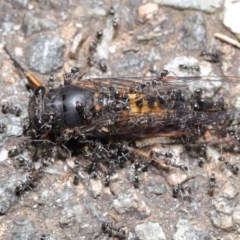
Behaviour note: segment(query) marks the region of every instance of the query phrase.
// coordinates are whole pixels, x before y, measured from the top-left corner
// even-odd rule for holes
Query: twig
[[[223,34],[219,33],[215,33],[214,37],[215,35],[215,39],[216,38],[222,41],[232,45],[235,47],[240,48],[240,42],[238,42],[238,41]]]

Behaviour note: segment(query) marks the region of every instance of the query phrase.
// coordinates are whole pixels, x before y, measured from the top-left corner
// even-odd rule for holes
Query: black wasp
[[[68,73],[64,75],[64,84],[54,88],[48,89],[36,78],[29,72],[25,72],[18,62],[9,54],[14,63],[23,71],[33,92],[29,102],[29,125],[25,133],[30,136],[31,141],[37,145],[41,143],[62,146],[71,150],[78,150],[85,158],[94,159],[87,168],[97,172],[100,161],[108,167],[104,171],[108,178],[114,171],[115,166],[123,166],[125,161],[130,159],[132,154],[138,154],[147,159],[148,164],[158,165],[166,170],[168,169],[168,161],[161,161],[153,154],[147,154],[135,150],[123,141],[155,136],[186,139],[198,138],[208,131],[212,131],[222,136],[228,134],[228,129],[233,123],[238,124],[238,112],[233,108],[226,105],[224,97],[214,98],[205,97],[203,90],[195,87],[196,83],[203,82],[219,82],[223,83],[227,81],[224,77],[176,77],[169,76],[167,69],[153,77],[117,78],[99,78],[83,80],[78,80],[78,69],[74,68]],[[231,78],[231,83],[238,83],[238,78]]]

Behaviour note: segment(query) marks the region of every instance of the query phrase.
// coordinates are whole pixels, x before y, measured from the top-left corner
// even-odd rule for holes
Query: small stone
[[[7,125],[7,130],[6,135],[10,137],[13,136],[22,136],[23,132],[23,130],[22,126],[21,126],[10,124]]]
[[[179,68],[179,65],[183,64],[187,66],[199,65],[199,61],[196,58],[187,56],[180,56],[173,58],[169,63],[164,66],[164,69],[166,69],[173,72],[178,76],[186,76],[186,73],[185,71],[181,71]],[[188,71],[190,72],[187,72],[191,74],[192,72]],[[198,74],[199,76],[199,73]]]
[[[1,162],[5,161],[8,157],[8,151],[6,149],[2,149],[0,152],[0,162]]]
[[[189,50],[199,50],[203,48],[206,44],[207,35],[206,28],[206,23],[204,17],[201,13],[197,13],[193,15],[192,15],[188,18],[187,18],[183,24],[183,26],[179,34],[179,41],[183,47]]]
[[[3,215],[7,213],[7,212],[11,207],[14,202],[15,202],[16,198],[12,191],[11,191],[9,186],[9,190],[7,186],[0,186],[0,215]]]
[[[53,30],[57,28],[57,23],[50,19],[41,18],[34,16],[31,12],[27,12],[24,17],[23,20],[23,31],[25,32],[26,36],[29,36],[35,33],[45,30]]]
[[[149,222],[147,223],[140,224],[136,226],[135,231],[137,235],[140,239],[149,240],[166,240],[166,238],[162,228],[158,223]]]
[[[15,240],[20,240],[33,239],[33,236],[35,232],[35,228],[33,226],[32,222],[28,220],[24,219],[17,219],[19,220],[15,220],[14,223],[12,231],[12,239]]]
[[[170,186],[174,186],[178,184],[180,184],[186,180],[188,176],[180,170],[178,169],[173,169],[173,170],[167,177],[167,181]]]
[[[223,23],[230,31],[234,33],[240,38],[240,27],[239,23],[240,17],[239,13],[240,11],[240,2],[236,1],[234,2],[230,0],[226,0],[228,1],[225,1],[224,15]]]
[[[186,0],[182,1],[176,0],[153,0],[153,2],[163,5],[171,6],[175,8],[186,9],[194,9],[204,11],[210,13],[212,13],[215,12],[219,7],[220,9],[223,3],[223,0],[210,0],[212,1],[200,0],[195,1],[193,0]]]
[[[60,218],[59,223],[62,228],[70,227],[74,225],[76,221],[76,214],[74,213],[72,208],[70,207],[65,207],[63,211],[62,212],[62,216]]]
[[[175,234],[174,235],[173,240],[201,240],[210,239],[210,233],[209,233],[189,224],[190,223],[186,220],[180,219],[177,223],[177,230]]]
[[[103,31],[102,38],[101,36],[101,41],[97,44],[96,53],[98,59],[109,59],[110,51],[109,45],[110,46],[112,41],[114,37],[115,31],[112,24],[112,23],[113,22],[108,20],[106,24],[107,26]]]
[[[42,36],[37,38],[31,42],[27,49],[27,55],[28,61],[30,68],[34,70],[44,74],[47,73],[51,73],[55,71],[63,66],[64,45],[64,41],[60,38],[54,36],[48,35],[44,35]]]
[[[19,8],[24,8],[29,4],[29,0],[12,0],[12,3],[14,7]]]
[[[147,20],[151,19],[154,14],[158,11],[158,5],[153,3],[150,3],[150,2],[140,6],[138,10],[139,17],[142,19]]]
[[[85,224],[84,219],[86,219],[86,211],[87,211],[82,204],[70,204],[68,203],[64,208],[63,210],[60,218],[59,223],[62,228],[67,228],[72,226],[76,223],[79,225]]]
[[[127,71],[126,70],[130,71],[129,74],[136,74],[136,72],[137,72],[141,73],[144,68],[145,64],[145,60],[140,54],[131,52],[129,52],[125,54],[120,58],[116,61],[112,63],[117,66],[116,71],[122,74],[123,74]]]
[[[45,190],[41,192],[40,197],[37,197],[35,201],[40,205],[44,205],[47,204],[50,198],[50,194],[51,195],[49,190],[45,189]]]
[[[214,198],[212,202],[216,209],[216,211],[224,214],[232,214],[233,210],[233,206],[232,208],[231,205],[230,205],[228,200],[223,197],[218,196]]]
[[[235,206],[234,210],[233,215],[234,226],[235,225],[237,231],[240,233],[240,203],[239,203]]]
[[[74,38],[73,36],[72,44],[70,48],[69,54],[68,54],[70,58],[75,59],[79,58],[78,57],[78,51],[81,44],[84,40],[85,39],[82,33],[80,32],[76,34],[75,34]]]
[[[117,213],[122,214],[133,211],[139,212],[139,213],[143,219],[149,216],[150,214],[150,210],[149,208],[144,201],[142,201],[140,196],[138,196],[134,191],[130,191],[129,189],[129,191],[122,193],[119,194],[117,198],[113,202],[113,207],[116,211]]]
[[[221,190],[221,195],[226,198],[228,199],[232,199],[236,197],[235,196],[240,192],[236,190],[238,189],[230,182],[228,180],[223,186]]]
[[[94,198],[96,198],[101,195],[103,188],[102,181],[99,179],[90,179],[89,183],[91,196]]]
[[[210,211],[210,219],[212,223],[214,226],[223,230],[229,231],[233,229],[234,225],[233,218],[231,215],[223,214],[225,213],[220,213],[215,210],[211,210],[213,211]]]
[[[148,186],[148,188],[147,186],[149,192],[157,195],[164,195],[162,194],[166,193],[166,191],[167,189],[165,184],[163,183],[155,182],[151,182]]]

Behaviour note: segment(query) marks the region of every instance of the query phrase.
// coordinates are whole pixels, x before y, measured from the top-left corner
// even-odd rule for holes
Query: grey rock
[[[29,36],[35,33],[45,30],[53,30],[57,28],[57,23],[50,19],[41,18],[34,16],[31,12],[27,12],[24,17],[23,19],[23,23],[22,27],[24,32],[25,32],[26,36]]]
[[[78,54],[80,46],[82,43],[82,42],[86,40],[86,36],[84,35],[87,35],[81,32],[77,32],[79,33],[76,33],[72,40],[71,48],[70,48],[68,56],[73,59],[77,59],[78,58]]]
[[[18,26],[13,23],[9,21],[5,21],[1,23],[1,27],[0,32],[3,31],[4,33],[4,35],[11,34],[12,34],[16,31],[14,30],[18,30],[19,26]]]
[[[187,82],[187,84],[189,88],[192,92],[199,88],[203,89],[205,98],[206,97],[210,97],[209,98],[214,96],[216,92],[216,89],[220,88],[223,84],[223,80],[213,77],[216,75],[214,72],[212,67],[210,63],[202,61],[203,62],[197,62],[199,61],[195,58],[186,56],[181,56],[173,59],[164,66],[164,69],[168,69],[169,71],[173,71],[175,75],[182,77],[186,76],[188,73],[180,71],[179,66],[180,64],[184,64],[189,66],[194,65],[198,65],[202,71],[194,73],[190,73],[190,78],[193,74],[193,76],[212,76],[212,77],[200,79],[194,80],[194,78]],[[185,84],[186,82],[183,81]],[[211,80],[214,79],[213,81]]]
[[[232,215],[225,214],[220,212],[215,211],[217,210],[213,210],[211,211],[210,212],[210,219],[213,225],[214,226],[223,230],[228,231],[232,230],[234,228],[234,224]]]
[[[137,212],[142,216],[140,217],[145,218],[148,217],[150,214],[150,210],[149,208],[144,201],[142,201],[140,196],[138,196],[136,192],[132,190],[129,190],[129,191],[122,193],[119,194],[117,198],[113,202],[113,207],[116,211],[117,213],[122,214],[129,212]]]
[[[136,74],[136,72],[141,72],[143,69],[145,65],[145,61],[140,55],[135,53],[130,52],[125,54],[124,54],[122,58],[118,59],[118,61],[114,63],[117,67],[117,70],[122,76],[126,70],[126,69],[130,69],[132,73]]]
[[[224,16],[223,23],[227,29],[228,28],[231,32],[235,33],[240,39],[240,28],[239,21],[240,17],[239,13],[240,9],[240,2],[238,2],[226,1],[224,11]]]
[[[93,198],[96,198],[101,195],[103,187],[101,179],[90,179],[89,184],[90,189],[90,193]]]
[[[58,191],[55,201],[55,203],[54,203],[57,207],[61,207],[65,206],[65,203],[68,202],[71,198],[72,200],[73,194],[73,192],[69,190],[63,190],[65,191],[60,190],[62,191]],[[58,186],[59,185],[54,186],[57,188]]]
[[[194,9],[204,11],[209,13],[213,13],[214,12],[223,5],[223,0],[213,0],[209,1],[201,0],[186,0],[182,1],[174,0],[154,0],[153,2],[163,5],[171,6],[175,8],[186,9]]]
[[[192,225],[191,226],[187,220],[180,219],[177,223],[177,230],[173,238],[175,240],[206,240],[210,239],[210,235],[209,233],[198,228]]]
[[[54,71],[55,71],[63,66],[64,47],[64,43],[63,39],[49,35],[44,35],[40,37],[33,40],[30,44],[27,49],[27,61],[29,64],[30,68],[41,73],[50,73]]]
[[[137,235],[140,239],[149,240],[165,240],[166,238],[162,228],[158,223],[149,222],[147,223],[140,224],[136,226],[135,231]]]
[[[101,41],[98,45],[96,50],[98,58],[101,59],[108,59],[109,53],[109,47],[114,36],[114,32],[115,32],[112,24],[112,20],[108,19],[106,25],[107,26],[103,31],[103,35],[101,39]]]
[[[12,3],[14,7],[18,8],[21,7],[19,8],[24,8],[28,6],[29,2],[28,0],[12,0]]]
[[[166,191],[167,189],[165,184],[160,182],[161,183],[157,182],[151,182],[148,186],[148,188],[147,186],[149,192],[157,195],[164,195],[162,194],[166,193]]]
[[[225,198],[220,196],[216,196],[213,200],[214,201],[212,201],[215,208],[217,212],[225,214],[230,214],[228,215],[232,214],[234,208],[230,205],[229,201]]]
[[[52,196],[49,195],[51,195],[49,190],[45,189],[45,190],[41,192],[40,197],[37,199],[37,203],[40,205],[45,205],[49,200],[49,198],[50,200]]]
[[[81,223],[83,219],[81,218],[85,215],[83,206],[79,204],[71,205],[68,204],[64,209],[63,208],[62,214],[60,218],[59,223],[62,228],[70,227],[74,225],[77,221],[77,223]]]
[[[7,131],[6,133],[8,137],[15,136],[21,136],[23,133],[23,127],[21,126],[10,124],[8,124],[7,127]]]
[[[206,29],[206,25],[204,17],[201,13],[196,13],[188,18],[184,23],[179,35],[179,41],[183,47],[184,47],[189,50],[199,50],[203,48],[206,44],[207,36]]]
[[[15,220],[14,223],[12,231],[12,239],[15,240],[28,240],[32,239],[33,236],[35,232],[35,229],[31,221],[30,221],[26,219],[17,219],[19,220]]]
[[[3,185],[1,186],[0,187],[0,215],[3,215],[7,213],[7,212],[11,207],[14,202],[15,202],[16,198],[13,192],[10,188],[7,187],[9,186]]]
[[[232,217],[233,215],[233,218],[234,224],[237,232],[240,233],[240,203],[239,203],[235,206],[234,211]]]
[[[8,151],[6,149],[2,149],[0,152],[0,162],[1,162],[5,161],[8,157]]]
[[[70,227],[74,225],[76,221],[75,216],[75,215],[71,210],[67,211],[69,210],[64,210],[64,212],[59,221],[60,226],[63,228]]]
[[[229,181],[225,183],[222,187],[221,191],[221,195],[227,199],[234,199],[237,195],[239,192],[236,186]]]

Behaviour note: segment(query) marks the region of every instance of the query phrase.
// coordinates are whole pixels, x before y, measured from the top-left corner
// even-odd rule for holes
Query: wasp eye
[[[45,95],[46,90],[45,87],[41,86],[37,88],[36,88],[34,92],[34,95],[36,96],[43,95],[41,96]]]

